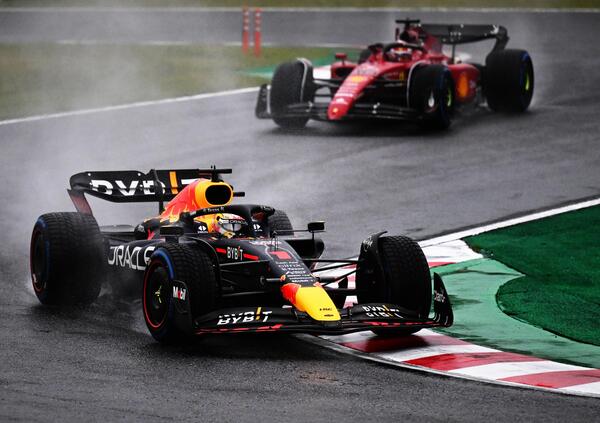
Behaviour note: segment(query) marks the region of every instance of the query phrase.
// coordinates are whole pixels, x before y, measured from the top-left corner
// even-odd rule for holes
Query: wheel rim
[[[530,76],[528,71],[526,69],[525,75],[525,79],[524,88],[525,92],[529,92],[530,88]]]
[[[533,68],[531,62],[527,56],[525,56],[522,63],[521,76],[521,102],[524,107],[528,105],[531,100],[533,93],[533,85],[534,81]]]
[[[446,106],[448,109],[452,107],[453,99],[452,88],[449,86],[448,85],[446,92]]]
[[[40,230],[36,229],[33,235],[30,254],[30,261],[32,281],[33,287],[36,292],[40,293],[44,290],[46,282],[45,280],[46,272],[46,247],[43,235]]]
[[[169,303],[168,292],[168,288],[169,280],[167,272],[161,262],[156,262],[151,264],[144,282],[144,295],[143,302],[145,318],[149,326],[153,329],[159,329],[164,323],[167,316]]]

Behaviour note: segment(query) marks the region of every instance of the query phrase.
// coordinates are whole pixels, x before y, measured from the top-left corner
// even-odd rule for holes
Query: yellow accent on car
[[[172,194],[177,194],[178,192],[178,185],[175,171],[170,171],[169,174],[170,179],[171,189]]]
[[[202,180],[198,182],[195,188],[195,193],[194,191],[196,205],[200,208],[212,207],[217,206],[223,206],[227,205],[232,201],[233,197],[233,190],[230,185],[224,182],[215,182],[208,180]],[[228,194],[226,198],[224,197],[221,202],[215,203],[210,202],[207,198],[207,192],[210,188],[216,186],[223,187]]]
[[[296,294],[294,306],[300,311],[304,311],[312,318],[318,321],[337,321],[342,320],[335,305],[325,290],[320,286],[304,286],[299,288]]]
[[[364,81],[368,78],[366,76],[360,75],[352,75],[348,78],[350,82],[359,83]]]

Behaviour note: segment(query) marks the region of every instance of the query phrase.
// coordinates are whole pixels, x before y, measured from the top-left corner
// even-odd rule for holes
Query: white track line
[[[600,198],[586,201],[565,206],[547,210],[527,215],[490,224],[481,226],[450,234],[437,237],[419,242],[422,247],[430,246],[461,239],[467,237],[494,230],[552,216],[567,212],[594,206],[600,205]]]
[[[63,112],[12,119],[0,121],[0,126],[15,124],[25,123],[43,120],[84,115],[98,113],[137,108],[159,105],[205,99],[226,96],[249,93],[257,91],[258,87],[245,88],[211,93],[205,93],[196,95],[179,97],[148,101],[137,102],[113,106],[108,106],[104,107]]]

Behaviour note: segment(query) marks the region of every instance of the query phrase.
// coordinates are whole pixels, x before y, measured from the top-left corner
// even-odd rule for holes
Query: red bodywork
[[[381,48],[372,50],[372,55],[363,63],[358,64],[345,60],[337,61],[331,65],[331,79],[342,79],[347,76],[335,94],[328,108],[327,116],[329,120],[339,120],[343,118],[357,101],[363,96],[366,88],[377,80],[388,80],[392,82],[410,82],[410,74],[415,67],[424,64],[441,64],[448,67],[451,73],[454,84],[454,97],[457,103],[462,104],[469,103],[475,99],[477,87],[480,83],[480,71],[476,66],[460,62],[442,53],[442,45],[438,39],[427,34],[419,49],[412,48],[410,43],[405,43],[399,39],[398,43],[406,45],[385,53]],[[418,38],[418,32],[411,30],[412,36]]]

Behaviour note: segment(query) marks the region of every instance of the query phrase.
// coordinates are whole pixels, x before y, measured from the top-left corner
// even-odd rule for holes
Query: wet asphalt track
[[[159,420],[166,418],[233,421],[288,420],[311,421],[349,420],[496,421],[594,421],[600,411],[600,401],[482,384],[389,368],[328,351],[287,336],[213,338],[189,347],[167,348],[156,345],[146,333],[138,302],[130,303],[105,295],[91,309],[63,311],[39,307],[28,281],[28,240],[34,220],[41,212],[72,209],[64,190],[72,173],[89,169],[205,166],[213,163],[234,168],[232,180],[237,189],[248,191],[248,202],[262,202],[286,209],[298,227],[310,219],[322,218],[328,222],[328,254],[334,256],[355,254],[361,238],[382,228],[422,239],[439,233],[600,194],[598,115],[600,108],[600,48],[594,43],[600,32],[597,15],[468,15],[471,21],[500,21],[508,27],[512,46],[528,47],[536,67],[536,94],[531,112],[519,117],[497,116],[485,110],[473,111],[444,134],[423,134],[406,125],[338,127],[312,122],[304,133],[287,133],[253,117],[254,94],[243,95],[52,120],[0,126],[0,158],[3,244],[0,259],[3,294],[0,300],[0,420]],[[109,206],[95,202],[101,222],[130,222],[153,211],[152,207]],[[355,41],[340,33],[325,35],[322,15],[313,15],[317,31],[307,31],[307,42],[366,42],[381,35],[366,37],[367,24]],[[344,19],[371,22],[383,14],[343,14]],[[294,35],[297,14],[283,18],[280,28]],[[168,34],[170,25],[159,26]]]

